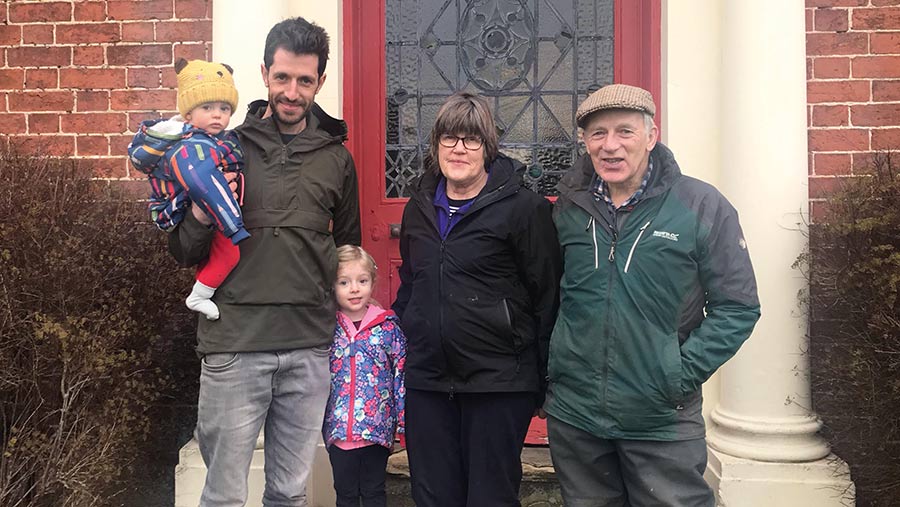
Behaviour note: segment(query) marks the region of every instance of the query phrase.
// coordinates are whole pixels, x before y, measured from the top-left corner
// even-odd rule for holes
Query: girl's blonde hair
[[[338,263],[357,262],[361,262],[370,275],[373,287],[377,278],[377,266],[373,257],[360,246],[346,244],[337,248]]]

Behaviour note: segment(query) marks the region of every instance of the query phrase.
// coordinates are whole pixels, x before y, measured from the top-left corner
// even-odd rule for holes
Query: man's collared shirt
[[[592,178],[591,191],[594,197],[597,202],[605,202],[612,214],[619,208],[625,207],[633,205],[639,201],[647,186],[651,176],[653,168],[653,162],[651,158],[648,162],[648,168],[639,188],[625,201],[618,208],[614,205],[610,195],[608,184],[595,173]]]

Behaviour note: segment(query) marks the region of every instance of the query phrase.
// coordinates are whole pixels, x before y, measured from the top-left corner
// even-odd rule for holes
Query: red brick
[[[210,11],[210,6],[211,2],[208,0],[175,0],[175,17],[179,19],[194,18],[209,18],[211,14]]]
[[[148,120],[153,120],[158,119],[162,117],[159,112],[152,112],[128,113],[128,131],[135,133],[139,130],[141,122]]]
[[[136,172],[139,179],[125,179],[111,180],[109,183],[111,187],[125,197],[135,200],[146,200],[148,193],[148,189],[146,179],[142,174],[138,173],[129,167],[129,176],[133,177]]]
[[[168,44],[151,44],[149,45],[132,45],[110,46],[107,50],[107,57],[109,65],[125,66],[132,65],[169,65],[173,64],[172,53],[172,46]]]
[[[158,88],[160,85],[160,72],[159,68],[129,68],[127,71],[127,84],[128,88]]]
[[[810,216],[812,223],[823,223],[829,216],[831,212],[829,203],[825,201],[810,201]]]
[[[77,156],[105,156],[109,155],[109,138],[102,136],[80,136],[76,138]]]
[[[812,103],[835,102],[868,102],[870,99],[870,86],[869,81],[859,80],[849,80],[847,81],[813,81],[807,83],[807,102]]]
[[[900,56],[867,56],[853,58],[851,66],[853,77],[859,78],[868,77],[876,77],[895,78],[900,77]]]
[[[887,32],[883,33],[872,33],[870,41],[871,45],[871,52],[877,54],[896,54],[900,53],[900,33],[896,32]]]
[[[193,59],[207,60],[208,48],[206,44],[178,44],[174,46],[174,57],[176,62],[178,58],[183,58],[187,60],[195,60]]]
[[[95,89],[108,89],[123,88],[126,83],[126,70],[121,68],[117,69],[111,69],[105,68],[97,69],[75,68],[61,69],[60,80],[60,85],[64,88]]]
[[[0,113],[0,132],[9,134],[26,133],[26,118],[24,114],[10,114]]]
[[[119,133],[126,131],[127,116],[122,113],[73,113],[62,117],[62,128],[63,132],[72,133]]]
[[[25,74],[22,69],[0,69],[0,89],[7,90],[19,90],[24,88],[24,79]]]
[[[872,161],[874,154],[873,152],[852,153],[853,165],[852,169],[854,174],[866,174],[871,173],[872,167]]]
[[[41,114],[28,114],[28,129],[31,134],[59,133],[60,118],[59,114],[53,114],[43,113]]]
[[[14,3],[9,6],[9,21],[15,23],[43,22],[68,21],[72,19],[72,3],[68,2],[54,2],[43,1],[39,2],[20,2]]]
[[[155,40],[154,29],[154,23],[150,22],[138,22],[134,23],[122,23],[122,40],[130,42],[151,42]]]
[[[22,38],[23,44],[52,44],[54,41],[53,25],[47,24],[35,24],[33,25],[24,25],[22,28]]]
[[[813,59],[811,58],[806,58],[806,78],[808,81],[812,79],[813,79]]]
[[[849,26],[849,17],[847,9],[817,9],[815,12],[814,26],[816,31],[829,32],[844,32],[848,30]]]
[[[806,7],[845,7],[862,6],[867,5],[869,0],[806,0]]]
[[[123,178],[128,177],[128,163],[126,157],[107,157],[103,158],[95,158],[84,160],[84,166],[90,168],[94,177],[99,178]]]
[[[117,42],[121,40],[120,27],[119,23],[83,23],[85,24],[65,25],[61,25],[57,27],[57,42],[63,44],[96,43],[106,43]]]
[[[176,106],[176,90],[128,90],[126,91],[113,91],[111,95],[111,106],[113,110],[127,111],[138,110],[161,110],[174,109]]]
[[[829,58],[821,57],[813,59],[813,76],[818,79],[839,78],[848,78],[850,75],[850,59],[846,57]]]
[[[25,84],[25,89],[52,89],[59,88],[59,81],[58,70],[54,69],[29,69],[26,71]]]
[[[105,60],[105,51],[103,46],[77,46],[73,48],[73,65],[80,66],[99,66],[104,64]]]
[[[879,7],[881,8],[854,9],[852,15],[852,26],[854,30],[895,30],[900,29],[900,8],[896,7]]]
[[[849,125],[849,117],[848,106],[844,105],[827,106],[819,105],[813,106],[812,121],[812,126],[845,126]]]
[[[161,76],[161,87],[166,88],[177,88],[177,76],[175,72],[173,67],[170,66],[162,69]]]
[[[27,91],[29,92],[16,92],[8,94],[9,106],[9,111],[71,111],[74,106],[74,97],[72,92],[68,91],[61,91],[39,92]]]
[[[156,24],[156,40],[172,42],[197,41],[206,42],[212,40],[212,23],[208,20],[202,20],[200,21],[189,21],[161,22]]]
[[[851,121],[854,126],[893,126],[897,125],[900,118],[900,103],[892,104],[856,105],[851,106]]]
[[[881,6],[900,5],[900,0],[871,0],[871,5],[874,6]]]
[[[22,35],[22,30],[21,26],[0,25],[0,45],[13,46],[21,43]]]
[[[805,32],[812,32],[814,25],[814,9],[805,9]]]
[[[173,4],[172,0],[146,0],[137,2],[133,0],[110,0],[107,5],[108,16],[113,19],[120,20],[147,19],[171,19],[173,16]]]
[[[74,4],[74,17],[75,21],[106,21],[106,6],[105,2],[97,1],[79,1]]]
[[[872,149],[877,150],[897,150],[900,145],[900,128],[893,128],[889,129],[874,129],[872,132]]]
[[[110,152],[113,154],[127,154],[127,150],[128,146],[133,139],[134,135],[115,135],[109,136]]]
[[[891,102],[900,101],[900,80],[875,80],[873,83],[873,101],[878,102]],[[900,124],[900,119],[898,119],[898,124]]]
[[[850,32],[846,33],[809,33],[806,35],[807,45],[807,55],[816,56],[849,55],[856,54],[866,54],[868,51],[868,37],[867,33]]]
[[[820,175],[843,175],[850,174],[852,165],[852,159],[850,154],[830,154],[816,153],[814,156],[814,162],[815,174]]]
[[[849,180],[849,178],[833,177],[818,177],[814,176],[809,178],[809,197],[813,199],[820,198],[824,198],[845,186]]]
[[[808,129],[809,146],[809,150],[815,152],[832,152],[863,151],[869,149],[869,131],[866,129]]]
[[[11,67],[33,67],[37,66],[58,67],[67,66],[71,65],[72,57],[72,52],[70,48],[66,47],[16,47],[7,50],[7,64]]]
[[[78,112],[95,111],[108,111],[110,103],[109,92],[107,91],[90,91],[80,90],[76,92],[76,109]]]
[[[74,136],[48,135],[33,135],[31,136],[18,136],[14,138],[24,152],[29,153],[39,153],[52,156],[71,156],[74,152]]]

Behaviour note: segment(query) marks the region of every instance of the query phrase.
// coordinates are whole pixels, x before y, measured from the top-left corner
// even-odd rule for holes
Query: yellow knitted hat
[[[187,61],[180,58],[175,65],[177,76],[177,93],[178,111],[183,116],[199,105],[209,102],[226,102],[232,106],[232,111],[236,110],[238,99],[238,93],[235,87],[232,75],[233,71],[228,65],[198,60]]]

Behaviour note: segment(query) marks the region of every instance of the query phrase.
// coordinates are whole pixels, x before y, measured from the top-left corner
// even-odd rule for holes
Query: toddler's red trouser
[[[233,244],[231,240],[220,231],[216,231],[211,244],[209,256],[198,268],[196,278],[201,283],[211,288],[216,289],[222,284],[225,279],[238,263],[240,259],[240,250],[238,246]]]

